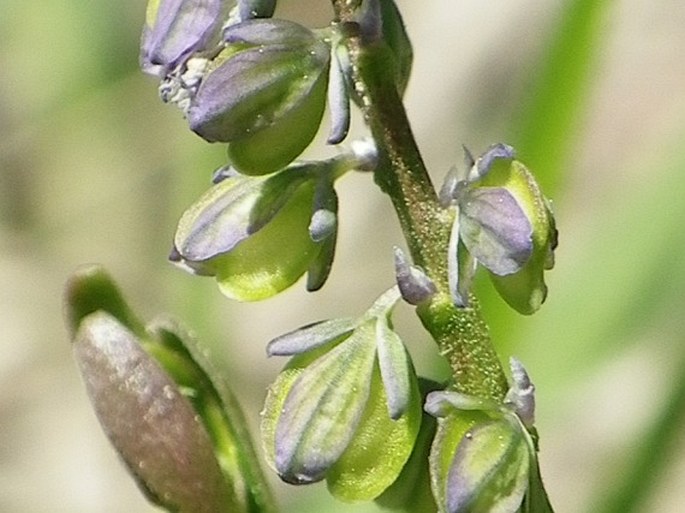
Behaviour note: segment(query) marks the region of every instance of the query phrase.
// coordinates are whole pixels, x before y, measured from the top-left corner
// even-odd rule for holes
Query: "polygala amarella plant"
[[[508,144],[494,144],[475,159],[467,150],[464,167],[451,169],[439,191],[435,191],[414,141],[401,101],[412,66],[412,48],[394,0],[332,0],[334,18],[327,27],[312,29],[293,21],[275,18],[276,1],[150,0],[144,25],[140,56],[142,70],[159,78],[161,99],[180,108],[191,130],[207,141],[227,144],[227,164],[213,174],[209,189],[180,217],[169,260],[193,274],[213,277],[226,297],[242,301],[264,300],[291,286],[305,274],[308,291],[323,287],[333,264],[339,220],[336,182],[349,172],[366,172],[393,203],[408,249],[394,248],[396,276],[387,278],[389,289],[355,318],[334,318],[315,322],[274,339],[266,345],[267,355],[290,358],[268,391],[261,424],[261,443],[266,461],[285,482],[300,486],[325,480],[331,495],[344,501],[378,501],[384,508],[455,513],[551,513],[539,473],[534,388],[522,363],[512,358],[508,381],[471,288],[477,267],[485,268],[502,299],[522,315],[536,312],[547,297],[544,273],[553,267],[557,236],[552,209],[533,176]],[[78,270],[67,286],[68,314],[76,358],[101,425],[149,499],[173,512],[276,512],[235,397],[197,349],[196,342],[176,323],[164,318],[145,326],[128,308],[109,276],[98,266]],[[452,380],[439,384],[417,375],[410,356],[392,321],[394,307],[400,300],[415,306],[419,318],[452,368]],[[337,146],[330,158],[316,161],[296,160],[318,134],[326,109],[330,119],[326,142]],[[370,130],[366,138],[345,142],[355,104]]]

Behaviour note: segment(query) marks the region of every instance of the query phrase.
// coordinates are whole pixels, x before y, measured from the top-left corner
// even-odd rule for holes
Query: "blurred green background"
[[[557,512],[671,512],[681,510],[685,477],[685,234],[681,225],[685,215],[685,3],[678,0],[516,0],[485,2],[473,0],[398,1],[415,46],[415,67],[406,98],[408,112],[430,171],[438,182],[453,162],[461,163],[461,143],[478,153],[497,140],[512,143],[554,200],[561,241],[547,303],[537,315],[525,319],[506,311],[483,281],[484,308],[503,358],[513,353],[523,360],[537,385],[542,471]],[[81,263],[100,262],[113,274],[143,318],[169,311],[197,331],[241,398],[249,419],[256,427],[265,389],[284,361],[265,358],[264,345],[271,337],[316,319],[360,313],[393,279],[391,245],[402,241],[389,203],[362,174],[345,178],[340,185],[342,228],[336,264],[328,284],[319,294],[306,294],[301,283],[278,298],[257,304],[235,304],[222,297],[211,280],[188,276],[165,262],[176,222],[181,213],[208,185],[211,172],[223,163],[223,148],[206,144],[187,130],[179,112],[157,100],[156,82],[137,70],[138,39],[145,8],[143,0],[31,2],[0,0],[0,512],[156,512],[146,503],[99,429],[74,365],[62,320],[61,291],[68,274]],[[397,323],[422,373],[444,377],[445,370],[409,308],[399,307]],[[295,489],[273,482],[288,511],[373,511],[373,507],[340,505],[325,497],[324,486]],[[330,15],[326,0],[281,0],[278,14],[313,25],[325,25]],[[336,150],[317,145],[310,156],[329,155]]]

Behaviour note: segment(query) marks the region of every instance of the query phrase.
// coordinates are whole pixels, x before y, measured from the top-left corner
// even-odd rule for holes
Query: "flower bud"
[[[421,425],[411,456],[403,468],[396,481],[374,501],[384,509],[407,511],[407,505],[411,505],[415,511],[438,511],[431,490],[431,482],[428,462],[431,445],[435,435],[437,426],[436,419],[425,411],[422,416]],[[419,378],[419,387],[423,398],[430,392],[440,388],[439,384],[423,378]]]
[[[268,177],[229,176],[215,185],[184,213],[177,228],[171,259],[195,274],[214,276],[222,292],[229,297],[243,301],[261,300],[274,295],[293,284],[321,257],[321,252],[336,238],[334,233],[319,241],[313,240],[309,230],[316,187],[319,180],[327,180],[325,163],[293,165],[282,172]],[[317,268],[316,282],[319,287],[324,283],[327,273]],[[324,255],[329,269],[332,253]]]
[[[524,314],[531,314],[539,308],[546,297],[547,290],[544,280],[544,271],[553,266],[553,251],[556,246],[556,228],[548,200],[543,196],[535,179],[523,164],[514,159],[513,149],[505,145],[495,145],[476,161],[461,181],[450,180],[450,185],[443,188],[444,194],[451,194],[458,210],[450,242],[450,278],[456,303],[464,307],[474,270],[473,259],[487,269],[497,290],[511,307]]]
[[[389,327],[387,315],[399,296],[395,289],[392,294],[383,296],[366,315],[355,321],[347,319],[327,321],[308,326],[273,340],[267,348],[268,354],[295,355],[270,389],[263,412],[262,433],[267,459],[283,480],[295,484],[305,484],[326,479],[330,493],[346,501],[369,500],[381,494],[397,477],[411,453],[421,420],[420,399],[415,375],[405,349],[399,338]]]
[[[531,458],[531,450],[527,435],[517,419],[496,409],[488,409],[488,402],[451,392],[433,392],[427,397],[426,410],[438,417],[438,430],[431,449],[430,462],[433,491],[440,513],[514,513],[519,511],[528,487]],[[460,409],[456,406],[461,404],[468,409]]]
[[[327,178],[323,177],[318,181],[314,195],[313,211],[308,229],[311,239],[320,245],[320,249],[317,255],[312,261],[308,269],[307,284],[307,291],[315,291],[320,289],[325,283],[332,267],[337,242],[338,220],[338,198],[333,185],[333,176]]]
[[[73,333],[73,350],[88,393],[103,429],[142,489],[151,501],[169,510],[189,513],[225,511],[248,512],[256,503],[268,511],[270,501],[252,448],[247,437],[242,416],[229,390],[209,377],[206,364],[190,342],[187,334],[171,321],[163,320],[145,328],[133,317],[116,287],[101,268],[91,267],[78,272],[70,279],[67,289],[67,313]]]
[[[211,49],[219,43],[221,34],[221,27],[228,14],[227,2],[223,0],[149,0],[147,10],[141,45],[140,63],[144,72],[162,77],[185,61],[193,54]]]
[[[293,22],[269,19],[254,19],[227,27],[223,33],[227,48],[213,60],[196,93],[191,100],[187,115],[191,129],[210,142],[229,142],[229,159],[240,172],[247,174],[268,174],[283,168],[299,155],[309,144],[318,130],[325,106],[330,50],[327,44],[311,31]]]
[[[397,283],[403,299],[410,304],[415,305],[420,305],[432,297],[437,292],[437,288],[434,283],[419,267],[412,265],[405,254],[398,246],[394,248],[395,271]]]

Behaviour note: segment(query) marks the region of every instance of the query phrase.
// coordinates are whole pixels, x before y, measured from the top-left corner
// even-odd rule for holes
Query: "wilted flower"
[[[217,386],[209,376],[206,365],[185,332],[170,320],[161,320],[144,328],[130,311],[113,282],[101,268],[93,266],[75,273],[67,287],[67,308],[69,325],[72,331],[74,354],[90,398],[103,429],[144,492],[151,501],[170,510],[185,513],[228,511],[248,512],[256,503],[268,511],[270,500],[267,491],[255,477],[260,471],[252,448],[244,435],[243,419],[230,392],[223,384]]]
[[[522,503],[533,501],[547,501],[537,469],[536,444],[529,430],[533,430],[534,402],[530,381],[519,361],[511,360],[514,383],[504,404],[451,391],[432,392],[427,397],[425,410],[438,418],[438,430],[432,446],[430,459],[433,493],[441,513],[514,513],[520,510]]]
[[[262,422],[262,433],[268,460],[284,481],[296,484],[305,484],[325,479],[332,494],[344,500],[369,500],[378,496],[395,481],[411,453],[421,420],[420,396],[414,371],[403,343],[390,326],[389,313],[400,296],[396,287],[382,296],[366,314],[358,319],[334,319],[307,326],[273,340],[266,349],[270,355],[285,355],[294,357],[269,390]]]
[[[140,60],[142,69],[147,73],[162,77],[196,53],[205,51],[217,45],[221,37],[221,28],[228,15],[228,2],[224,0],[149,0],[147,8],[145,25],[143,31]]]
[[[337,232],[337,199],[332,180],[345,170],[342,158],[323,162],[293,164],[280,173],[265,177],[251,177],[234,173],[217,183],[183,214],[177,229],[171,260],[196,274],[215,276],[222,292],[231,298],[247,301],[260,300],[271,296],[290,286],[306,272],[310,274],[308,290],[317,290],[325,281],[332,262]]]
[[[448,258],[450,284],[455,303],[460,306],[468,306],[468,296],[477,262],[487,269],[498,292],[511,307],[524,314],[536,312],[546,298],[547,288],[544,282],[544,271],[553,268],[553,252],[557,244],[557,232],[549,201],[544,197],[535,179],[522,163],[514,159],[514,149],[502,143],[493,146],[475,162],[466,154],[470,168],[461,176],[455,171],[449,176],[441,193],[443,201],[456,207],[456,214],[449,246]]]

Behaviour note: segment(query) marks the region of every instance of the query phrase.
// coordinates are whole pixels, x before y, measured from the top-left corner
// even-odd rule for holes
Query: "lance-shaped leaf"
[[[274,465],[281,478],[288,482],[299,484],[313,482],[323,479],[325,474],[344,452],[354,435],[368,401],[375,358],[375,342],[372,322],[357,328],[350,337],[304,369],[292,385],[283,404],[275,429]]]
[[[130,331],[139,336],[145,335],[145,329],[143,324],[132,311],[124,299],[121,292],[108,273],[100,265],[85,265],[74,272],[66,284],[64,301],[66,306],[67,325],[72,336],[78,329],[81,322],[87,315],[99,311],[107,312]]]
[[[140,60],[143,71],[161,77],[189,58],[192,54],[210,49],[219,42],[221,27],[228,14],[228,2],[221,0],[149,0],[146,15],[146,19],[143,31]]]
[[[413,58],[413,52],[411,42],[407,34],[402,17],[394,1],[395,0],[380,0],[383,38],[392,51],[394,59],[395,82],[400,96],[404,95],[411,73]]]
[[[175,511],[188,512],[245,511],[221,471],[210,437],[189,400],[183,396],[174,382],[164,370],[141,346],[138,338],[108,313],[99,310],[83,318],[74,340],[74,352],[88,392],[104,430],[143,489],[153,502]]]

